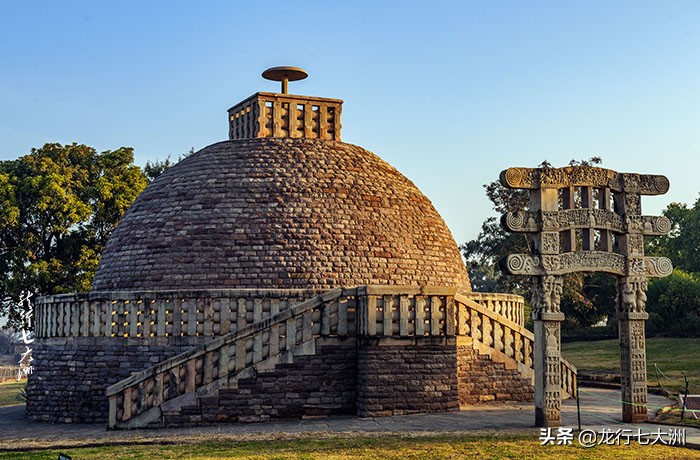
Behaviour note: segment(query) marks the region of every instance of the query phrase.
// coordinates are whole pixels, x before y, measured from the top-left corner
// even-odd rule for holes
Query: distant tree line
[[[672,230],[668,235],[655,238],[648,243],[647,254],[665,256],[671,259],[674,265],[674,271],[669,277],[652,280],[649,286],[647,307],[650,317],[646,327],[649,334],[672,336],[700,337],[700,197],[692,207],[679,203],[671,203],[662,213],[671,220]]]
[[[53,143],[31,151],[28,155],[12,160],[0,162],[0,315],[8,318],[10,327],[22,327],[22,313],[27,306],[20,301],[28,292],[36,296],[89,290],[103,249],[110,235],[124,213],[148,183],[174,164],[170,160],[149,162],[143,170],[134,163],[133,149],[125,147],[99,153],[94,148],[78,144],[64,145]]]
[[[648,238],[646,251],[647,255],[666,256],[672,260],[676,268],[670,277],[651,280],[649,285],[647,307],[650,317],[646,327],[649,334],[677,336],[700,336],[700,198],[691,209],[684,204],[672,203],[662,213],[672,221],[672,231],[668,236]],[[473,290],[485,292],[508,292],[523,295],[528,306],[530,299],[530,287],[526,277],[512,276],[500,271],[499,262],[504,255],[515,253],[531,253],[527,235],[508,232],[501,227],[499,216],[509,211],[528,208],[529,193],[525,190],[516,190],[503,187],[498,180],[484,185],[486,194],[498,216],[490,217],[485,220],[476,239],[465,242],[460,248],[466,260]],[[565,275],[560,307],[567,317],[562,330],[566,334],[591,334],[594,330],[590,328],[607,320],[607,334],[615,334],[616,278],[604,273],[575,273]],[[603,162],[600,157],[594,157],[587,160],[578,161],[572,160],[569,165],[597,165]],[[546,167],[550,164],[545,161],[540,166]]]

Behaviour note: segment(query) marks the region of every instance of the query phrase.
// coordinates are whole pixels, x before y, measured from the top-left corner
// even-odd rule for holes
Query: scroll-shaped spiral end
[[[506,260],[506,267],[509,272],[514,274],[522,271],[525,265],[525,261],[523,255],[509,255]]]
[[[502,174],[503,182],[502,180],[504,186],[512,188],[517,188],[521,184],[523,177],[523,171],[519,168],[510,168],[505,170],[503,176]]]
[[[670,184],[668,179],[664,176],[661,175],[656,177],[655,182],[655,187],[660,194],[664,194],[669,190]]]
[[[655,221],[655,229],[658,233],[662,234],[666,234],[670,232],[671,228],[671,224],[670,220],[666,217],[664,216],[660,216],[662,217],[658,217]]]
[[[525,224],[525,217],[524,213],[520,212],[508,212],[504,217],[505,228],[510,231],[515,231],[519,230],[523,228]]]
[[[673,270],[673,266],[671,260],[665,257],[660,257],[657,259],[656,268],[655,266],[658,276],[667,276],[671,274]]]

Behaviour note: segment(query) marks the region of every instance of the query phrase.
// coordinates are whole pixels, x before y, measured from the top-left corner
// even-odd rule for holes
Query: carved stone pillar
[[[646,276],[621,277],[618,282],[618,296],[617,301],[621,372],[621,385],[623,421],[633,423],[647,421],[647,384],[645,338],[645,320],[649,318],[645,310],[647,283]]]
[[[533,308],[532,317],[534,321],[535,337],[534,349],[535,391],[535,423],[537,427],[556,427],[561,426],[561,364],[560,325],[564,317],[560,310],[560,299],[562,291],[563,281],[562,276],[533,276]]]

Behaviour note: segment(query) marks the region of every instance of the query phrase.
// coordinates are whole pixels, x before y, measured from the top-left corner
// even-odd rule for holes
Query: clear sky
[[[476,237],[482,221],[493,213],[481,185],[496,179],[501,170],[510,166],[535,166],[546,159],[555,166],[596,155],[604,158],[603,166],[620,171],[666,174],[672,185],[668,195],[645,198],[645,214],[657,214],[671,201],[691,203],[698,197],[700,162],[700,1],[377,1],[113,1],[38,2],[4,0],[0,16],[0,159],[14,159],[47,142],[82,143],[103,150],[134,146],[137,164],[200,148],[227,137],[226,109],[256,91],[278,91],[279,84],[261,79],[260,73],[270,66],[293,65],[306,69],[311,76],[302,82],[290,83],[290,93],[343,98],[343,140],[372,150],[413,180],[439,209],[459,243]]]

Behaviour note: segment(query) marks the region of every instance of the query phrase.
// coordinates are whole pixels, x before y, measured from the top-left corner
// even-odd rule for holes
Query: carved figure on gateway
[[[671,223],[665,216],[641,216],[641,195],[654,195],[666,193],[670,187],[666,176],[616,172],[608,169],[586,166],[571,166],[562,168],[510,168],[501,172],[500,181],[504,187],[530,190],[530,205],[528,210],[512,210],[501,217],[502,226],[508,231],[526,233],[532,244],[532,254],[509,254],[501,260],[503,271],[516,275],[530,276],[532,280],[533,300],[533,318],[535,322],[535,409],[537,426],[560,426],[559,372],[550,365],[560,357],[559,328],[564,317],[559,304],[562,286],[562,275],[575,272],[605,272],[618,276],[618,315],[621,350],[621,369],[623,420],[633,422],[646,421],[646,365],[644,329],[647,278],[667,276],[673,271],[672,262],[666,257],[644,257],[644,236],[663,235],[670,231]]]

